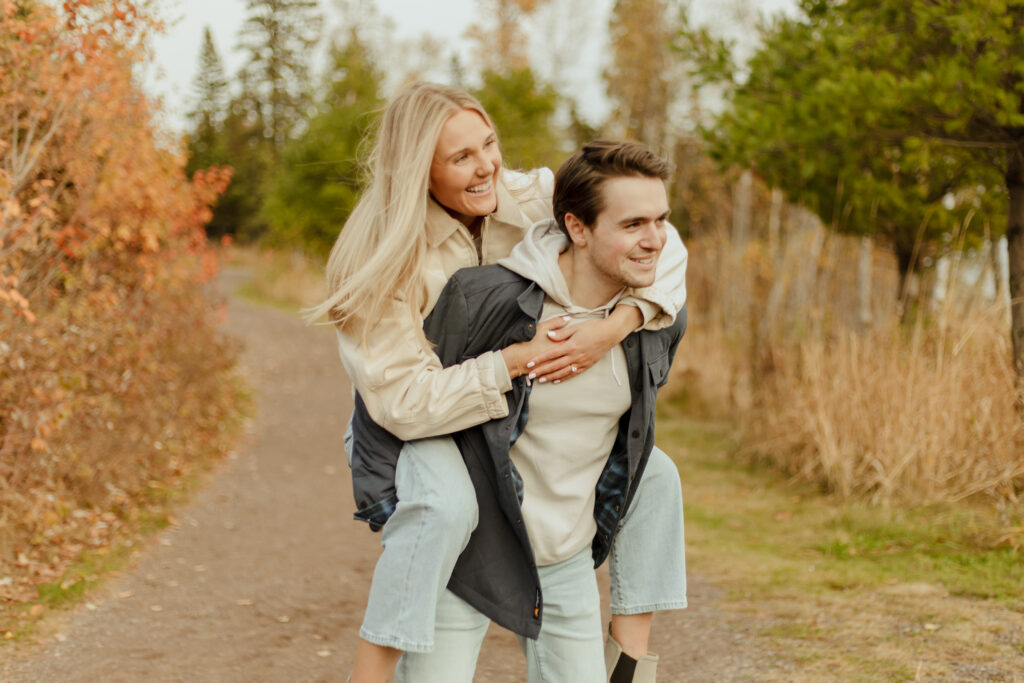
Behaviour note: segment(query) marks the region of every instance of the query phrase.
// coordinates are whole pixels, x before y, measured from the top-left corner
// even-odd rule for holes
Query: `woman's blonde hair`
[[[368,184],[332,248],[326,270],[328,295],[325,301],[309,311],[309,320],[316,320],[325,316],[342,330],[350,331],[355,323],[365,321],[360,336],[365,340],[370,327],[383,316],[392,299],[396,298],[407,303],[414,318],[419,315],[424,295],[422,264],[426,253],[426,223],[430,168],[442,127],[452,115],[466,109],[477,111],[493,130],[493,124],[480,103],[472,96],[461,89],[433,83],[415,82],[403,88],[385,109],[368,163],[370,175]]]

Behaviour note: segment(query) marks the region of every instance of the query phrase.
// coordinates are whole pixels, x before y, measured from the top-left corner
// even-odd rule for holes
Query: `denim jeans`
[[[448,582],[456,562],[477,523],[478,514],[475,491],[460,453],[450,436],[408,441],[401,451],[396,470],[396,487],[399,500],[395,511],[381,531],[383,551],[375,568],[360,636],[369,642],[410,652],[428,652],[434,649],[434,624],[438,601]],[[350,434],[346,434],[346,451],[350,452]]]
[[[445,589],[455,564],[478,520],[475,493],[459,451],[449,437],[440,437],[407,442],[400,455],[396,477],[399,503],[395,513],[381,531],[384,550],[376,566],[360,637],[370,642],[415,653],[431,652],[435,647],[434,628],[439,599],[459,600]],[[654,447],[633,501],[622,522],[610,552],[611,608],[612,614],[632,614],[686,607],[686,589],[682,499],[677,467],[665,453]],[[345,434],[346,453],[350,453],[351,430]],[[548,596],[545,592],[544,620],[549,614]]]
[[[683,503],[678,469],[669,456],[656,447],[652,451],[638,489],[613,541],[609,561],[610,587],[610,610],[612,614],[627,615],[683,608],[687,607]]]
[[[603,654],[603,633],[600,610],[600,599],[590,549],[586,548],[568,560],[538,569],[544,601],[543,621],[538,640],[518,637],[527,661],[527,682],[532,683],[560,683],[568,681],[583,683],[605,683],[606,677]],[[480,648],[490,622],[485,616],[446,589],[438,606],[434,652],[428,653],[407,653],[399,660],[394,683],[468,683],[472,681]]]

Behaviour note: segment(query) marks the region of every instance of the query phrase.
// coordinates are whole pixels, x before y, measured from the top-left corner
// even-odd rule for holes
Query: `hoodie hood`
[[[542,288],[549,298],[563,308],[569,315],[592,314],[599,311],[606,315],[614,306],[622,294],[616,295],[611,301],[596,309],[588,309],[573,305],[568,285],[558,263],[558,256],[570,246],[569,238],[563,233],[554,219],[546,219],[534,223],[527,231],[524,237],[512,250],[508,256],[498,261],[499,265],[535,282]]]

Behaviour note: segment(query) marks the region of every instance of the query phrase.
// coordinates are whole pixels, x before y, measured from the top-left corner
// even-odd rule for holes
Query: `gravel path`
[[[353,520],[350,481],[340,444],[351,405],[350,391],[329,330],[305,327],[295,316],[231,299],[226,329],[244,342],[243,369],[255,391],[258,412],[237,454],[221,465],[208,486],[178,513],[176,525],[159,535],[140,555],[132,568],[89,596],[89,603],[53,619],[47,642],[11,658],[0,664],[0,680],[12,682],[173,681],[346,681],[371,574],[379,551],[379,536]],[[729,628],[713,607],[720,595],[709,582],[690,576],[690,609],[656,617],[653,649],[661,655],[660,681],[758,680],[758,670],[745,633]],[[493,626],[480,657],[477,681],[522,682],[525,668],[513,636]]]

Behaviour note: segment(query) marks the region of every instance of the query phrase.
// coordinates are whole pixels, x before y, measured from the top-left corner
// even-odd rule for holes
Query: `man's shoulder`
[[[685,304],[670,325],[656,330],[641,330],[637,333],[642,338],[654,340],[658,340],[664,343],[678,342],[684,335],[687,328],[687,308]]]
[[[467,299],[505,295],[517,296],[530,287],[532,281],[498,264],[485,265],[463,268],[459,270],[452,276],[451,281]]]

